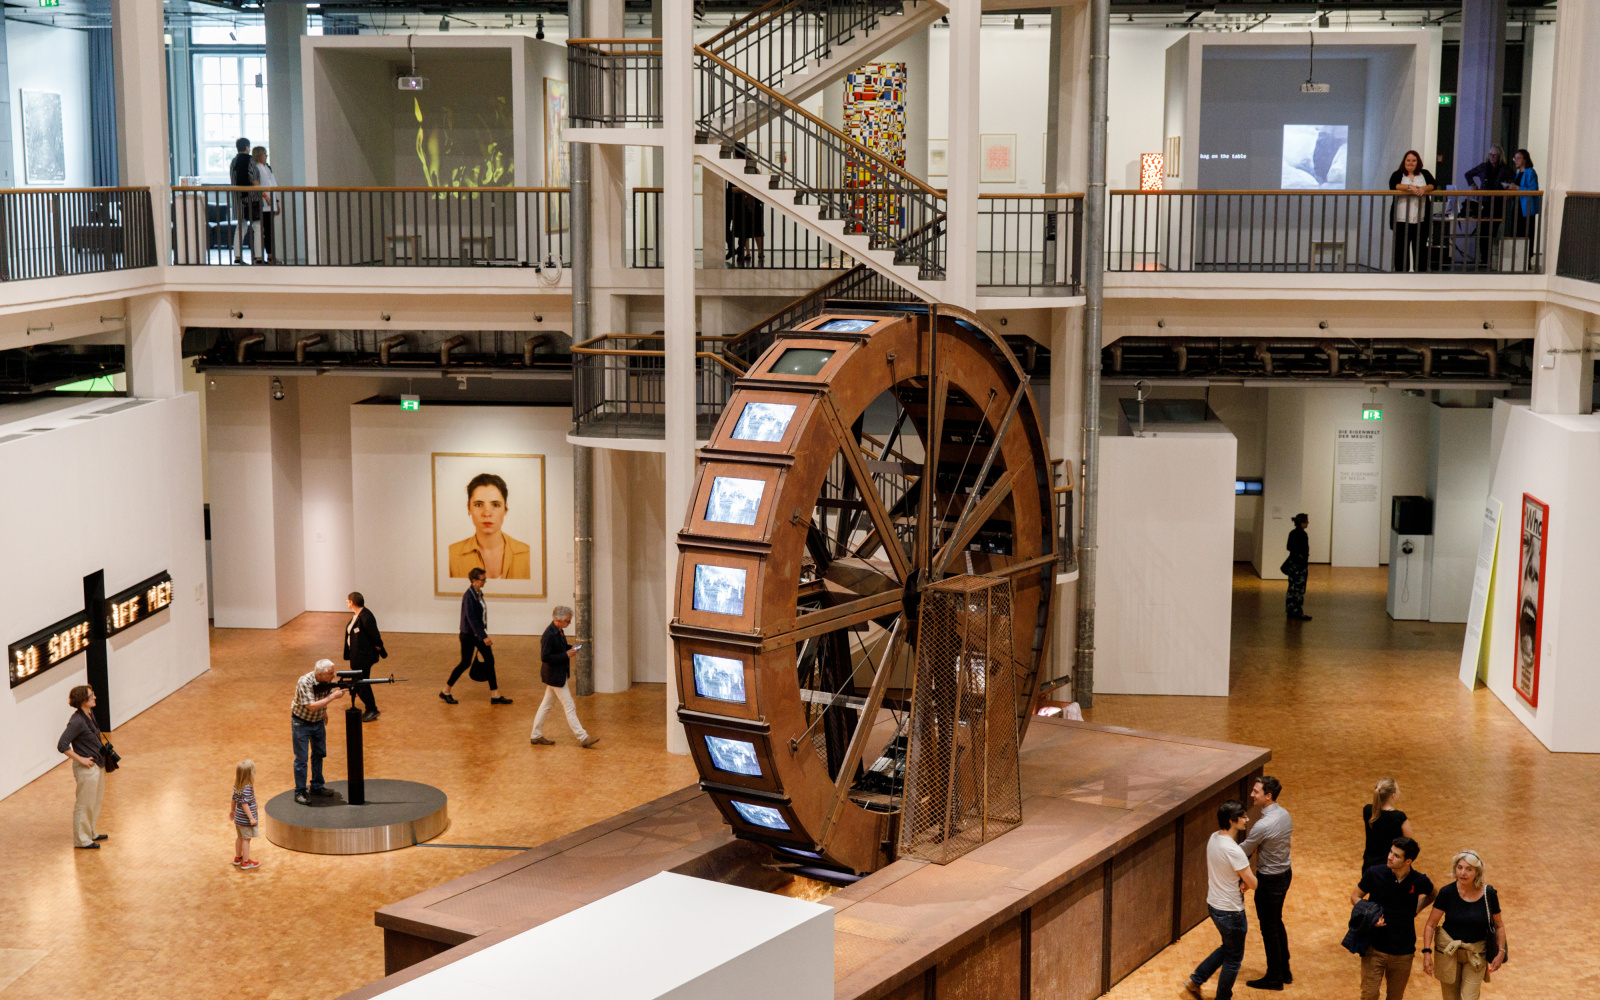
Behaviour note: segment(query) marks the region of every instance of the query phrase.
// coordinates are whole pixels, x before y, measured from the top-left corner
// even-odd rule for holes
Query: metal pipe
[[[525,367],[532,367],[534,354],[536,349],[551,340],[551,335],[547,333],[543,333],[526,337],[523,348],[523,363]]]
[[[246,335],[238,341],[236,347],[236,363],[241,365],[245,363],[247,350],[249,346],[265,341],[265,334],[258,332]]]
[[[1327,357],[1329,361],[1329,376],[1338,376],[1340,368],[1340,349],[1334,341],[1327,341],[1322,344],[1320,349]]]
[[[1273,357],[1271,353],[1272,344],[1268,342],[1263,342],[1256,345],[1254,351],[1255,357],[1262,363],[1265,374],[1270,375],[1274,374],[1273,365]]]
[[[1077,592],[1077,645],[1072,694],[1082,708],[1093,708],[1095,629],[1100,383],[1103,328],[1107,139],[1107,98],[1109,39],[1109,0],[1090,0],[1090,109],[1088,175],[1084,205],[1084,271],[1085,303],[1083,355],[1083,423],[1082,522],[1079,550],[1079,576]]]
[[[379,345],[379,352],[380,364],[386,366],[390,364],[390,355],[393,348],[403,345],[406,341],[406,336],[402,334],[396,334],[381,341]]]
[[[584,644],[574,661],[574,686],[577,696],[594,694],[592,623],[592,555],[594,532],[593,480],[594,476],[593,449],[576,445],[573,450],[574,476],[575,559],[574,596],[575,632]],[[573,343],[581,343],[592,338],[591,295],[591,146],[578,141],[570,145],[571,265],[571,307]],[[569,36],[587,37],[588,4],[583,0],[568,0]],[[531,366],[533,337],[524,343],[524,364]]]
[[[450,354],[453,349],[466,343],[467,338],[463,335],[458,334],[442,342],[439,347],[439,353],[440,365],[447,367],[449,364],[449,358]]]
[[[297,340],[295,350],[295,358],[296,364],[305,364],[307,348],[322,343],[326,338],[326,334],[318,332],[304,336]]]

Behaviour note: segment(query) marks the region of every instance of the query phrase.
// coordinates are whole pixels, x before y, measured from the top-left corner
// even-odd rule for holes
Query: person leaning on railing
[[[1424,168],[1419,154],[1412,150],[1405,153],[1400,168],[1393,172],[1389,181],[1390,189],[1406,195],[1393,197],[1390,212],[1390,221],[1393,232],[1393,271],[1398,272],[1426,270],[1424,228],[1430,217],[1429,200],[1425,196],[1435,190],[1435,177]]]
[[[1527,237],[1532,236],[1541,206],[1541,198],[1537,196],[1525,196],[1516,199],[1518,206],[1513,232],[1517,237]],[[1515,187],[1522,191],[1540,191],[1540,181],[1527,149],[1517,149],[1513,155],[1513,165],[1516,171]]]

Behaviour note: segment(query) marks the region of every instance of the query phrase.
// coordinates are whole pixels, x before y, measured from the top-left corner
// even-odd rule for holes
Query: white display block
[[[833,908],[823,905],[667,872],[663,872],[379,995],[390,1000],[744,1000],[829,1000],[833,995]]]

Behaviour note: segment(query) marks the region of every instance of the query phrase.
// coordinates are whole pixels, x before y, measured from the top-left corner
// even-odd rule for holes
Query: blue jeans
[[[1221,973],[1218,979],[1216,1000],[1229,1000],[1232,996],[1233,985],[1241,966],[1244,953],[1248,924],[1245,911],[1226,911],[1208,907],[1211,919],[1222,937],[1220,946],[1197,966],[1190,979],[1197,984],[1204,984],[1220,967]]]
[[[310,722],[291,715],[295,763],[294,770],[297,792],[307,791],[307,760],[309,751],[312,774],[311,788],[321,788],[324,784],[322,761],[326,754],[326,721]]]

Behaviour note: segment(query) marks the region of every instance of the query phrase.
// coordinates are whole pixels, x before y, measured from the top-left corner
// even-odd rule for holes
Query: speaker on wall
[[[1433,531],[1433,501],[1423,496],[1405,496],[1397,495],[1392,498],[1391,525],[1392,530],[1401,535],[1431,535]]]

